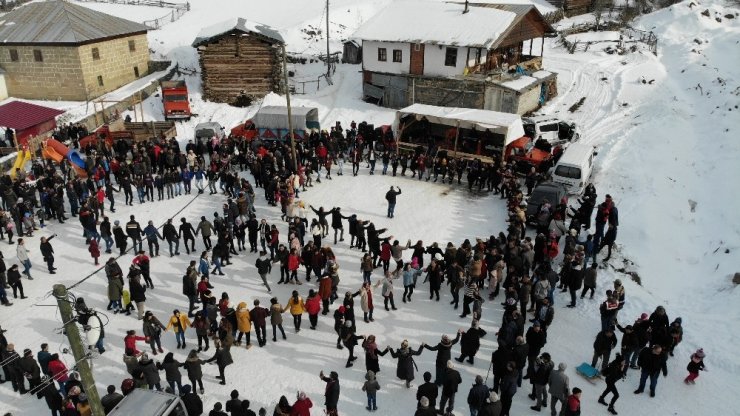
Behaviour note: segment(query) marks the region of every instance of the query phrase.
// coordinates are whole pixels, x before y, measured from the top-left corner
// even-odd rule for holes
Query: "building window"
[[[393,52],[393,62],[402,62],[402,51],[397,49],[394,49]]]
[[[483,49],[479,48],[476,50],[475,59],[475,64],[477,65],[481,63],[482,55],[482,50]]]
[[[98,75],[100,76],[97,76],[97,81],[99,86],[102,87],[104,86],[103,78],[102,75]]]
[[[378,61],[384,62],[387,61],[387,52],[386,48],[378,48]]]
[[[41,50],[33,50],[34,60],[36,62],[43,62],[43,55]]]
[[[445,66],[450,66],[455,67],[457,63],[457,59],[458,49],[456,48],[447,47],[446,49],[445,56]]]
[[[136,78],[139,78],[140,74],[139,71],[138,66],[134,66],[134,74]]]
[[[92,59],[94,60],[98,60],[100,59],[100,55],[99,50],[98,48],[92,48],[91,52],[92,54]]]
[[[17,62],[19,61],[19,57],[18,52],[16,49],[11,49],[9,50],[10,60],[12,62]]]
[[[128,43],[128,47],[130,52],[135,52],[136,50],[136,45],[135,40],[129,40]]]

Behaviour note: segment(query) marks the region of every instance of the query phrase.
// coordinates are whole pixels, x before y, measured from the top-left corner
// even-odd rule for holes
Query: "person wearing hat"
[[[340,387],[338,377],[338,373],[334,371],[331,371],[330,376],[327,378],[322,370],[320,373],[320,379],[326,383],[325,392],[325,404],[327,416],[338,416],[338,411],[337,406],[340,393]]]
[[[305,392],[299,391],[296,396],[296,400],[292,407],[291,412],[291,416],[310,416],[310,410],[313,405],[312,401],[307,396]],[[237,412],[233,412],[232,415],[241,414]]]
[[[461,329],[457,331],[456,338],[452,340],[445,334],[442,335],[441,340],[436,346],[430,346],[425,343],[422,343],[422,347],[431,351],[437,351],[437,355],[435,363],[436,374],[435,383],[439,386],[443,385],[448,361],[451,359],[451,349],[460,339],[463,331]]]
[[[485,384],[481,375],[476,375],[474,383],[470,390],[467,398],[467,402],[470,408],[470,412],[471,416],[475,416],[479,415],[489,396],[489,387]]]
[[[133,244],[134,250],[138,252],[142,250],[143,241],[142,237],[144,233],[139,224],[135,219],[135,215],[130,215],[130,220],[125,227],[127,236],[131,239]]]
[[[92,416],[92,410],[90,404],[89,404],[87,395],[85,393],[81,393],[78,397],[79,402],[78,402],[76,407],[77,411],[80,416]]]
[[[416,355],[420,355],[424,347],[424,344],[420,345],[419,349],[416,351],[411,350],[407,340],[403,340],[401,346],[398,350],[394,350],[388,346],[388,350],[393,358],[398,358],[396,374],[398,378],[406,382],[406,387],[409,388],[411,383],[415,377],[415,371],[416,364],[413,358]]]
[[[691,355],[689,364],[687,365],[687,369],[689,374],[684,380],[684,384],[695,384],[695,380],[699,377],[699,371],[707,371],[702,359],[706,356],[702,348],[701,348]]]
[[[536,359],[535,364],[532,369],[530,376],[530,381],[533,387],[533,392],[528,397],[533,400],[536,400],[536,405],[529,407],[533,410],[540,411],[542,407],[547,408],[547,391],[546,387],[549,381],[552,370],[554,365],[549,354],[545,352],[540,357]]]
[[[31,350],[27,348],[23,352],[23,357],[20,361],[19,368],[24,376],[28,381],[30,390],[34,390],[41,382],[41,370],[37,362],[34,358]]]
[[[115,220],[114,225],[112,230],[116,246],[119,250],[121,257],[125,254],[127,247],[128,242],[128,238],[123,228],[120,224],[120,220]]]

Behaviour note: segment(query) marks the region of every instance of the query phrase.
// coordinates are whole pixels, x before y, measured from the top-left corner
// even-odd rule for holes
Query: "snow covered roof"
[[[286,128],[288,125],[287,106],[264,106],[258,110],[252,120],[257,128]],[[295,129],[302,129],[312,123],[318,123],[318,109],[314,107],[291,106],[291,117]]]
[[[522,75],[517,78],[515,78],[505,81],[500,82],[496,82],[497,84],[508,88],[513,90],[520,91],[527,89],[534,84],[539,84],[553,76],[552,72],[543,70],[539,70],[534,73],[530,76],[526,75]]]
[[[0,18],[0,43],[7,44],[82,44],[119,36],[146,32],[148,28],[144,25],[117,17],[64,1],[55,0],[27,4],[14,10]]]
[[[490,48],[516,17],[515,13],[493,8],[469,7],[467,13],[463,13],[465,5],[432,1],[410,0],[406,1],[395,1],[375,15],[358,29],[350,38],[371,41],[404,42]]]
[[[418,119],[425,118],[431,123],[477,130],[490,130],[495,133],[503,134],[505,138],[504,146],[524,135],[523,124],[520,116],[516,114],[496,112],[495,111],[452,107],[443,107],[421,104],[415,104],[396,111],[396,120],[394,126],[397,131],[401,118],[412,115]]]
[[[239,31],[245,33],[254,33],[279,43],[284,43],[284,39],[277,30],[265,24],[247,20],[239,17],[235,17],[204,28],[199,32],[192,44],[193,47],[197,47],[209,42],[213,39],[232,31]]]

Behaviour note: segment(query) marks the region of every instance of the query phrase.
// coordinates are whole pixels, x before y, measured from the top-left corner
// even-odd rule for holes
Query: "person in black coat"
[[[464,358],[467,357],[470,364],[474,364],[474,358],[480,346],[480,338],[486,335],[486,331],[480,328],[477,320],[474,320],[470,329],[462,334],[460,343],[461,345],[461,356],[455,359],[459,362],[463,362]]]
[[[172,257],[175,255],[179,255],[179,244],[180,244],[178,231],[172,223],[172,219],[170,218],[163,227],[162,233],[164,239],[168,242],[170,257]],[[173,244],[175,248],[173,254]]]
[[[492,390],[498,393],[500,384],[504,376],[507,372],[507,367],[510,362],[512,362],[514,358],[512,354],[512,350],[507,346],[499,344],[498,349],[492,353],[492,361],[491,366],[494,377]]]
[[[397,200],[397,196],[403,193],[399,187],[397,192],[392,185],[387,193],[386,192],[385,198],[388,203],[387,218],[394,218],[394,213],[395,207]]]
[[[460,339],[462,330],[458,330],[457,334],[455,339],[451,341],[447,335],[443,335],[441,341],[435,346],[430,346],[424,343],[423,342],[422,347],[431,351],[437,351],[437,355],[435,363],[436,374],[435,383],[439,386],[443,385],[448,361],[451,359],[451,349]]]
[[[604,331],[599,332],[596,337],[593,345],[594,353],[591,366],[595,368],[599,358],[602,358],[602,371],[606,369],[608,365],[612,349],[616,346],[617,340],[614,331],[614,327],[610,326]]]
[[[470,408],[472,415],[473,411],[480,412],[482,408],[486,403],[489,396],[489,390],[488,385],[484,384],[482,376],[477,375],[474,383],[470,390],[467,398],[467,402]]]
[[[221,380],[219,384],[226,385],[224,371],[227,366],[233,363],[233,360],[230,352],[230,348],[226,346],[221,345],[220,341],[216,339],[214,343],[216,350],[213,357],[206,361],[206,363],[216,362],[218,366],[219,372],[219,376],[215,376]]]
[[[598,402],[608,407],[608,411],[616,416],[617,413],[613,406],[619,397],[619,393],[616,387],[616,382],[625,376],[627,364],[625,360],[621,354],[617,353],[615,359],[610,363],[606,369],[602,371],[602,375],[605,376],[606,388],[599,398]],[[606,403],[605,398],[610,393],[614,393],[609,404]]]
[[[640,383],[638,389],[633,392],[636,394],[643,393],[648,376],[650,379],[650,396],[654,397],[660,373],[662,370],[664,377],[667,377],[667,368],[666,364],[667,358],[660,344],[656,344],[649,348],[643,348],[639,355],[638,364],[641,369]]]
[[[402,380],[406,381],[406,387],[409,388],[411,383],[415,377],[414,372],[416,365],[412,356],[420,355],[424,347],[423,343],[416,352],[409,348],[408,341],[404,340],[401,344],[401,348],[395,351],[388,346],[388,350],[393,358],[398,358],[397,369],[397,377]]]
[[[181,224],[178,230],[178,237],[183,238],[185,248],[188,255],[191,251],[195,252],[195,229],[185,218],[181,218]],[[190,241],[190,248],[188,245],[188,241]]]
[[[116,392],[116,387],[113,385],[109,385],[107,388],[107,394],[101,398],[101,402],[103,409],[106,414],[110,413],[115,406],[123,400],[124,396]]]
[[[47,238],[45,237],[41,237],[40,247],[40,251],[47,266],[50,274],[55,274],[56,269],[54,266],[54,250],[50,242],[57,234],[53,234],[53,235]]]
[[[523,378],[527,379],[531,368],[534,362],[547,342],[547,337],[546,332],[540,326],[539,322],[536,320],[528,330],[525,337],[526,341],[529,346],[528,364],[527,375]]]
[[[436,408],[436,400],[438,396],[438,386],[431,382],[431,373],[427,371],[423,374],[423,378],[425,383],[419,386],[417,390],[416,396],[418,404],[417,403],[417,408],[421,408],[421,398],[426,397],[428,401],[428,406],[434,409]]]
[[[32,351],[29,349],[25,349],[23,354],[23,358],[19,361],[19,369],[24,378],[28,380],[29,384],[29,389],[32,390],[41,384],[41,371],[39,365],[33,357]]]
[[[48,407],[50,410],[53,416],[57,415],[61,411],[63,399],[61,394],[59,392],[51,379],[46,377],[42,380],[43,386],[36,394],[38,399],[44,398]]]
[[[442,392],[440,401],[439,412],[447,414],[451,414],[454,408],[455,396],[458,390],[458,386],[462,383],[462,380],[459,372],[455,370],[452,361],[448,361],[445,371],[444,381],[442,387]],[[445,404],[448,404],[446,408],[445,410]]]
[[[183,385],[183,393],[181,397],[186,409],[189,416],[198,416],[202,415],[203,411],[203,405],[202,401],[199,396],[191,391],[191,385]]]
[[[338,378],[338,373],[334,371],[330,372],[330,377],[326,377],[323,371],[320,372],[320,377],[322,381],[326,382],[325,393],[325,403],[327,416],[338,416],[338,411],[337,406],[340,393],[340,386]]]

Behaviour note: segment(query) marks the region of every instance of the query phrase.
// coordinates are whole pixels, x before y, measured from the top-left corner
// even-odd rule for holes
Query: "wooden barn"
[[[354,64],[358,64],[362,63],[362,47],[360,42],[355,40],[348,40],[343,43],[342,63]]]
[[[204,29],[198,35],[192,45],[198,50],[201,70],[203,95],[206,100],[239,105],[249,103],[252,99],[260,98],[273,91],[279,93],[283,91],[282,66],[282,48],[284,41],[278,31],[266,25],[250,21],[243,18],[235,18]]]

